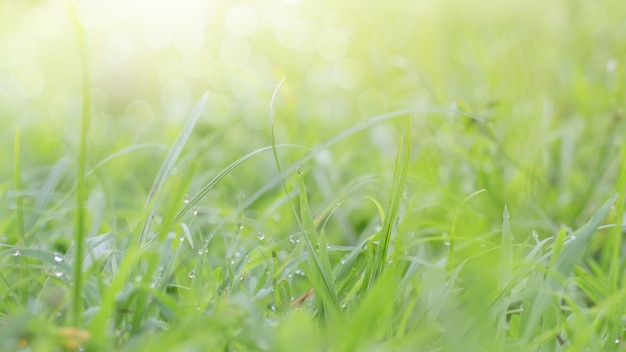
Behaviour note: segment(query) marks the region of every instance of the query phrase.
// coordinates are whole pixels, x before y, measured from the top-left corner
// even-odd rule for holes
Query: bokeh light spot
[[[117,31],[109,34],[105,40],[103,48],[105,58],[110,65],[116,66],[121,64],[125,62],[130,58],[134,44],[130,37],[124,32]]]
[[[309,91],[316,95],[321,96],[326,96],[332,94],[336,88],[334,81],[332,67],[329,67],[329,65],[316,65],[310,69],[307,74],[307,87]]]
[[[160,83],[163,84],[175,79],[180,79],[184,77],[184,70],[181,61],[177,59],[168,59],[164,60],[159,64],[157,72],[157,76]]]
[[[205,49],[203,48],[196,51],[184,54],[182,62],[183,69],[186,75],[193,78],[200,78],[204,76],[208,68],[209,64],[211,60],[211,54]]]
[[[244,108],[244,118],[247,124],[251,127],[257,130],[262,130],[268,127],[269,123],[269,104],[267,100],[259,99],[253,99],[246,104]]]
[[[225,91],[230,89],[232,82],[232,78],[234,74],[233,69],[229,66],[222,60],[215,60],[210,62],[207,70],[207,77],[209,85],[213,88],[219,90]]]
[[[179,112],[187,108],[188,104],[190,103],[191,93],[189,86],[184,82],[180,80],[171,80],[165,84],[162,88],[161,96],[163,104],[167,109],[173,112]],[[182,116],[177,116],[177,118],[182,118]]]
[[[298,106],[298,116],[303,122],[322,121],[329,121],[331,118],[331,109],[329,105],[325,100],[318,97],[310,97],[303,100]]]
[[[239,6],[231,9],[226,16],[225,21],[226,27],[230,34],[241,37],[248,37],[255,33],[257,29],[259,20],[258,20],[257,16],[253,10],[246,6]]]
[[[155,49],[163,48],[169,45],[173,37],[173,29],[171,25],[164,21],[155,21],[151,18],[146,18],[143,25],[143,34],[144,40],[148,47]]]
[[[248,42],[244,39],[237,37],[232,36],[225,39],[222,43],[220,47],[220,56],[225,63],[234,67],[240,67],[246,64],[250,58],[251,54],[251,48]]]
[[[349,42],[345,34],[339,31],[324,30],[317,36],[317,50],[321,57],[327,61],[334,62],[346,56],[349,46]]]
[[[94,117],[89,133],[89,138],[91,142],[97,145],[104,146],[108,145],[112,143],[111,138],[115,135],[116,127],[113,118],[109,115],[104,113],[100,113]]]
[[[302,21],[294,17],[283,17],[279,22],[275,29],[275,34],[277,42],[282,46],[289,49],[293,49],[303,53],[314,53],[317,49],[316,42],[319,31],[318,27],[314,24]]]
[[[50,98],[48,105],[48,114],[52,120],[60,125],[69,119],[73,119],[74,117],[79,115],[80,111],[80,99],[76,97],[66,94],[57,94]]]
[[[240,100],[244,100],[244,101],[253,99],[257,97],[260,88],[260,84],[259,80],[255,72],[245,69],[240,71],[239,71],[234,75],[231,88],[233,95]]]
[[[203,111],[206,117],[206,121],[210,124],[220,126],[226,124],[229,120],[231,116],[231,103],[227,96],[220,93],[212,92],[209,96],[205,104]]]
[[[142,131],[148,129],[152,123],[154,115],[153,109],[151,105],[144,100],[140,99],[135,99],[128,104],[125,110],[125,114],[126,122],[129,128],[136,131]]]
[[[387,112],[389,103],[386,94],[379,90],[375,89],[369,89],[364,91],[358,96],[357,101],[357,106],[360,114],[364,116],[369,117],[381,114]]]
[[[360,62],[354,59],[349,58],[339,61],[335,66],[333,74],[334,80],[337,85],[342,88],[346,90],[351,90],[357,87],[361,84],[364,75],[362,66]]]
[[[19,93],[22,97],[33,98],[39,96],[42,92],[45,86],[46,82],[45,76],[43,72],[39,67],[35,66],[28,66],[20,69],[16,71],[14,76],[16,80],[19,89]]]

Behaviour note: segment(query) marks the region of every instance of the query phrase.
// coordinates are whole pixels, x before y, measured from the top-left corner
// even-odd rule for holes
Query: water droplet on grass
[[[199,213],[198,209],[194,208],[192,210],[192,214],[193,216],[197,216]]]
[[[532,233],[532,235],[534,239],[537,242],[535,243],[539,243],[540,242],[538,233],[536,232],[538,231],[533,230]]]
[[[64,276],[64,273],[62,271],[58,270],[54,270],[53,272],[53,276],[57,278],[60,278]]]
[[[345,264],[346,262],[345,256],[344,258],[343,256],[340,260],[341,265],[342,264]]]
[[[187,195],[185,195],[183,199],[183,203],[186,204],[188,204],[190,200],[189,199]]]
[[[191,270],[188,275],[189,278],[193,280],[193,278],[194,280],[196,276],[195,275],[195,270]]]
[[[446,246],[450,246],[451,242],[451,241],[450,237],[448,233],[444,232],[443,234],[442,232],[442,236],[443,244]]]
[[[63,258],[61,254],[57,252],[55,252],[53,258],[55,262],[62,262],[63,260]]]
[[[304,171],[302,167],[300,166],[299,165],[296,169],[296,171],[299,176],[303,176],[304,175]]]
[[[258,240],[260,241],[264,240],[265,236],[266,235],[262,232],[258,232],[257,237]]]
[[[16,257],[20,255],[21,253],[21,251],[19,249],[15,249],[12,255]]]

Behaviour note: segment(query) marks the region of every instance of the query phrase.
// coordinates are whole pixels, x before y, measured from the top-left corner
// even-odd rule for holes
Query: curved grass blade
[[[527,343],[530,339],[533,332],[550,303],[554,298],[555,292],[559,292],[562,287],[563,280],[572,273],[574,267],[581,259],[590,242],[592,236],[596,231],[600,224],[606,217],[617,198],[617,194],[608,199],[602,206],[592,217],[589,222],[577,231],[568,242],[564,244],[562,250],[555,259],[553,259],[554,264],[550,274],[545,278],[544,289],[538,292],[534,300],[523,330],[522,339],[523,344]]]
[[[147,199],[145,208],[147,212],[147,216],[144,222],[143,226],[139,235],[138,242],[142,244],[150,229],[156,213],[161,197],[164,186],[174,166],[193,130],[201,114],[203,108],[208,97],[209,93],[205,92],[189,117],[184,127],[169,151],[154,181]]]
[[[282,172],[281,166],[277,151],[274,130],[274,119],[275,115],[274,106],[277,94],[285,79],[284,77],[274,91],[270,105],[270,142],[276,167],[280,176],[280,180],[299,227],[303,234],[309,256],[313,284],[317,295],[319,297],[325,313],[328,313],[327,317],[331,318],[333,322],[338,322],[342,319],[341,315],[339,301],[333,288],[333,282],[330,270],[326,270],[307,234],[312,231],[317,236],[313,223],[312,217],[308,208],[308,202],[302,178],[300,176],[300,200],[301,212],[299,217],[292,199]],[[299,169],[298,174],[302,176]]]

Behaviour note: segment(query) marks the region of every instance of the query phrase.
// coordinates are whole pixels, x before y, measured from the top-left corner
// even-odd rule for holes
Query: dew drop
[[[443,244],[446,246],[450,246],[451,242],[450,237],[448,233],[444,232],[443,234],[442,232],[442,236]]]
[[[540,242],[538,233],[536,232],[538,231],[533,230],[532,233],[532,235],[534,239],[537,242],[535,243],[539,243]]]
[[[62,278],[64,274],[62,271],[58,270],[54,270],[53,273],[53,275],[57,278]]]
[[[570,237],[571,242],[572,241],[576,240],[576,235],[572,234]]]
[[[185,236],[183,235],[182,234],[179,238],[179,242],[183,242],[185,240]]]
[[[204,252],[205,251],[201,248],[202,249],[198,249],[197,253],[199,254],[197,255],[202,255]]]
[[[189,204],[190,200],[189,201],[188,195],[185,195],[183,199],[183,203],[186,205],[187,204]]]
[[[293,235],[292,234],[289,238],[289,241],[293,244],[294,244],[298,242],[295,236]]]
[[[194,208],[192,210],[192,214],[193,216],[197,216],[199,213],[198,209]]]
[[[61,254],[57,252],[55,252],[53,258],[55,262],[62,262],[63,260],[63,258]]]
[[[266,235],[262,232],[258,232],[257,237],[258,240],[260,241],[264,240],[265,236]]]
[[[237,226],[239,230],[243,230],[244,229],[244,225],[241,221]]]
[[[21,253],[21,251],[19,249],[15,249],[12,255],[16,257],[20,255]]]
[[[195,274],[195,270],[191,270],[188,275],[189,278],[193,280],[194,279],[196,278]]]
[[[345,256],[344,258],[343,256],[340,260],[341,265],[342,264],[345,264],[346,262]]]
[[[300,176],[304,175],[304,171],[302,167],[300,166],[299,165],[296,169],[298,175]]]
[[[135,275],[134,281],[136,282],[140,282],[142,279],[143,278],[139,275],[137,275],[136,277]]]

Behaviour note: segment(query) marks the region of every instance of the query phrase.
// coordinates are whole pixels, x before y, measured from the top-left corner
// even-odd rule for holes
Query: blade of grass
[[[82,108],[80,126],[80,138],[78,156],[77,185],[76,194],[76,211],[74,236],[75,244],[74,273],[74,281],[72,295],[72,316],[74,327],[81,327],[82,323],[82,288],[83,284],[82,271],[82,263],[86,231],[85,227],[86,217],[85,203],[87,198],[86,189],[85,178],[87,151],[87,138],[89,127],[91,121],[92,105],[90,87],[90,72],[84,31],[77,14],[73,3],[68,3],[69,16],[73,25],[77,40],[80,59],[80,66],[82,78]]]
[[[29,237],[34,231],[44,214],[44,211],[53,193],[60,180],[60,177],[68,166],[70,165],[70,157],[62,157],[55,165],[49,174],[44,184],[39,191],[36,198],[32,216],[29,222],[29,230],[25,235],[25,241],[29,239]]]
[[[448,263],[448,271],[452,270],[454,266],[454,260],[453,262],[454,253],[456,238],[456,231],[460,212],[468,201],[482,193],[486,191],[486,189],[481,189],[474,192],[466,197],[461,203],[455,213],[452,223],[449,238]]]
[[[316,293],[325,309],[325,313],[328,313],[327,318],[331,318],[333,322],[338,323],[341,319],[341,315],[339,302],[333,287],[333,283],[330,270],[326,270],[307,234],[310,230],[316,235],[312,217],[308,208],[308,202],[302,178],[302,173],[301,169],[297,170],[300,177],[300,197],[301,213],[299,217],[284,178],[277,151],[274,130],[274,116],[275,118],[274,104],[279,90],[285,79],[284,77],[277,86],[273,94],[270,104],[270,142],[276,167],[280,175],[282,185],[299,227],[303,234],[309,256],[311,273],[313,278],[313,283]]]
[[[505,287],[510,280],[512,276],[512,235],[510,225],[510,216],[506,205],[505,205],[503,213],[502,238],[500,252],[500,261],[499,265],[500,269],[499,273],[498,288],[501,289]]]
[[[522,339],[523,344],[527,343],[530,339],[533,332],[554,296],[555,292],[559,291],[564,279],[571,274],[576,264],[582,257],[590,241],[592,236],[596,231],[601,222],[605,219],[616,199],[618,195],[612,195],[592,217],[589,222],[579,229],[568,242],[564,244],[561,252],[557,252],[558,257],[553,256],[552,260],[554,264],[550,273],[546,278],[544,287],[545,289],[538,292],[534,300],[523,330]]]
[[[608,234],[613,239],[606,242],[610,244],[610,248],[605,249],[605,252],[610,254],[610,269],[609,276],[612,287],[616,290],[618,289],[618,282],[621,272],[620,264],[622,249],[622,230],[624,215],[624,205],[626,201],[626,144],[622,144],[621,149],[621,167],[616,186],[617,196],[615,211],[615,227]]]
[[[15,195],[16,211],[17,228],[18,238],[17,244],[22,246],[25,242],[24,236],[25,232],[23,210],[22,187],[21,175],[20,146],[20,141],[19,126],[15,128],[14,147],[14,177],[16,196]]]
[[[398,214],[406,180],[410,156],[411,143],[410,136],[410,118],[406,116],[405,123],[405,130],[401,139],[395,165],[391,193],[391,197],[382,228],[377,239],[379,246],[374,256],[373,268],[367,281],[369,286],[365,289],[369,289],[376,279],[385,269],[392,231]]]
[[[209,94],[208,92],[205,92],[190,115],[176,140],[170,149],[160,168],[149,193],[146,203],[145,208],[147,215],[137,241],[142,244],[147,237],[156,214],[163,190],[166,182],[172,170],[192,132],[200,116]]]

